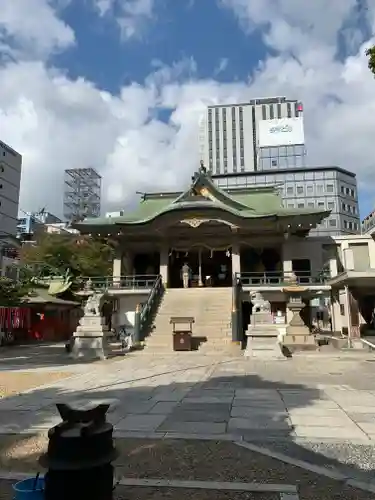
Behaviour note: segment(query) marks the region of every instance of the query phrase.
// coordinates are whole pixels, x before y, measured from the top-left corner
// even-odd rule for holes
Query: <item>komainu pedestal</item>
[[[286,331],[282,338],[282,345],[288,348],[292,352],[299,350],[314,350],[318,348],[314,337],[304,322],[300,314],[305,305],[302,299],[302,295],[304,288],[297,286],[293,286],[284,289],[283,291],[289,295],[289,300],[286,307],[293,313],[293,317],[287,326]]]
[[[76,358],[97,359],[106,359],[107,336],[108,328],[105,324],[105,320],[101,314],[101,307],[104,300],[104,294],[99,294],[92,291],[87,300],[84,310],[84,314],[79,323],[79,325],[73,335],[73,340],[72,357]]]

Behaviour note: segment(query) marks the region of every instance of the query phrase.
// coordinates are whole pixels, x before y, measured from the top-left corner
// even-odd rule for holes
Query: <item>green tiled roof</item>
[[[231,214],[241,219],[268,218],[294,218],[300,216],[311,216],[318,222],[327,216],[329,212],[307,209],[288,209],[283,207],[281,197],[276,189],[272,187],[253,187],[236,191],[230,189],[228,193],[217,187],[206,173],[202,171],[196,174],[193,182],[189,189],[179,195],[175,193],[165,193],[145,195],[135,211],[119,217],[87,219],[72,226],[82,231],[105,226],[121,225],[126,226],[146,224],[161,215],[177,211],[185,212],[191,210],[218,209]]]

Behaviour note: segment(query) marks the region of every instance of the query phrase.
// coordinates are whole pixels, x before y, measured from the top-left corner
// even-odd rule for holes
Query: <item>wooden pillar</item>
[[[122,267],[122,252],[121,250],[117,250],[113,261],[113,286],[118,287],[119,287],[121,283]]]
[[[169,249],[165,244],[160,250],[160,274],[162,278],[162,281],[165,287],[169,286],[168,285],[168,271],[169,253]]]
[[[239,273],[241,272],[241,267],[240,250],[240,246],[238,242],[234,242],[232,245],[232,256],[231,254],[232,262],[232,274]]]

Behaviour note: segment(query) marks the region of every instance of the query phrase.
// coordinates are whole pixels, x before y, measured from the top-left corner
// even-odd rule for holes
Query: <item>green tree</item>
[[[31,281],[25,279],[15,280],[10,278],[4,277],[0,277],[0,307],[17,307],[22,303],[22,299],[26,296],[33,286]]]
[[[370,70],[373,74],[375,77],[375,46],[372,47],[366,50],[366,55],[368,58],[368,66]]]
[[[69,270],[74,277],[83,276],[105,276],[111,273],[113,256],[113,247],[105,241],[97,240],[90,237],[86,237],[74,235],[46,234],[40,237],[36,245],[25,245],[21,251],[21,259],[22,263],[30,267],[34,267],[39,276],[49,276],[53,274],[65,275]]]

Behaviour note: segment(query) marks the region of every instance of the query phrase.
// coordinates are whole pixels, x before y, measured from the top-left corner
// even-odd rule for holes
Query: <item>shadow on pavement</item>
[[[75,360],[67,355],[65,348],[65,342],[51,343],[42,342],[34,344],[8,346],[0,347],[0,372],[9,370],[16,371],[23,371],[31,369],[59,369],[63,368],[69,371],[70,367],[82,367],[99,363],[101,361],[89,361]],[[110,348],[110,357],[120,359],[123,357],[119,349],[111,345]]]
[[[289,384],[267,380],[255,374],[243,375],[225,375],[226,361],[215,365],[223,368],[203,381],[196,381],[193,376],[189,382],[161,383],[164,378],[177,379],[180,373],[210,367],[210,363],[155,373],[151,376],[136,379],[126,376],[126,362],[116,383],[100,384],[100,370],[76,376],[87,385],[84,390],[74,390],[74,384],[63,380],[52,387],[41,388],[22,394],[5,398],[0,403],[0,468],[25,471],[37,469],[36,460],[46,445],[46,439],[37,436],[60,421],[55,403],[64,402],[81,409],[87,408],[102,403],[111,403],[107,419],[113,424],[118,438],[125,438],[122,445],[129,460],[130,474],[134,469],[139,476],[160,477],[160,453],[168,453],[164,459],[170,471],[181,460],[179,467],[186,466],[187,470],[193,470],[196,478],[200,464],[205,462],[204,439],[208,435],[215,440],[205,444],[207,451],[217,440],[217,445],[234,447],[231,443],[224,444],[225,440],[242,440],[315,464],[339,470],[352,477],[367,481],[373,480],[374,447],[367,444],[329,443],[297,442],[290,415],[309,416],[309,407],[320,405],[324,408],[327,398],[325,392],[299,384]],[[221,466],[231,458],[217,448],[216,453],[223,456],[215,458]],[[236,460],[232,468],[233,479],[243,475]],[[175,456],[173,450],[181,449],[180,442],[185,442],[183,457]],[[175,438],[183,438],[187,441],[176,440],[174,447],[167,444]],[[195,447],[200,451],[187,453],[186,449]],[[140,470],[142,462],[148,466]],[[201,441],[188,441],[196,437]],[[228,455],[233,455],[238,452],[232,451]],[[158,441],[157,436],[165,438]]]

